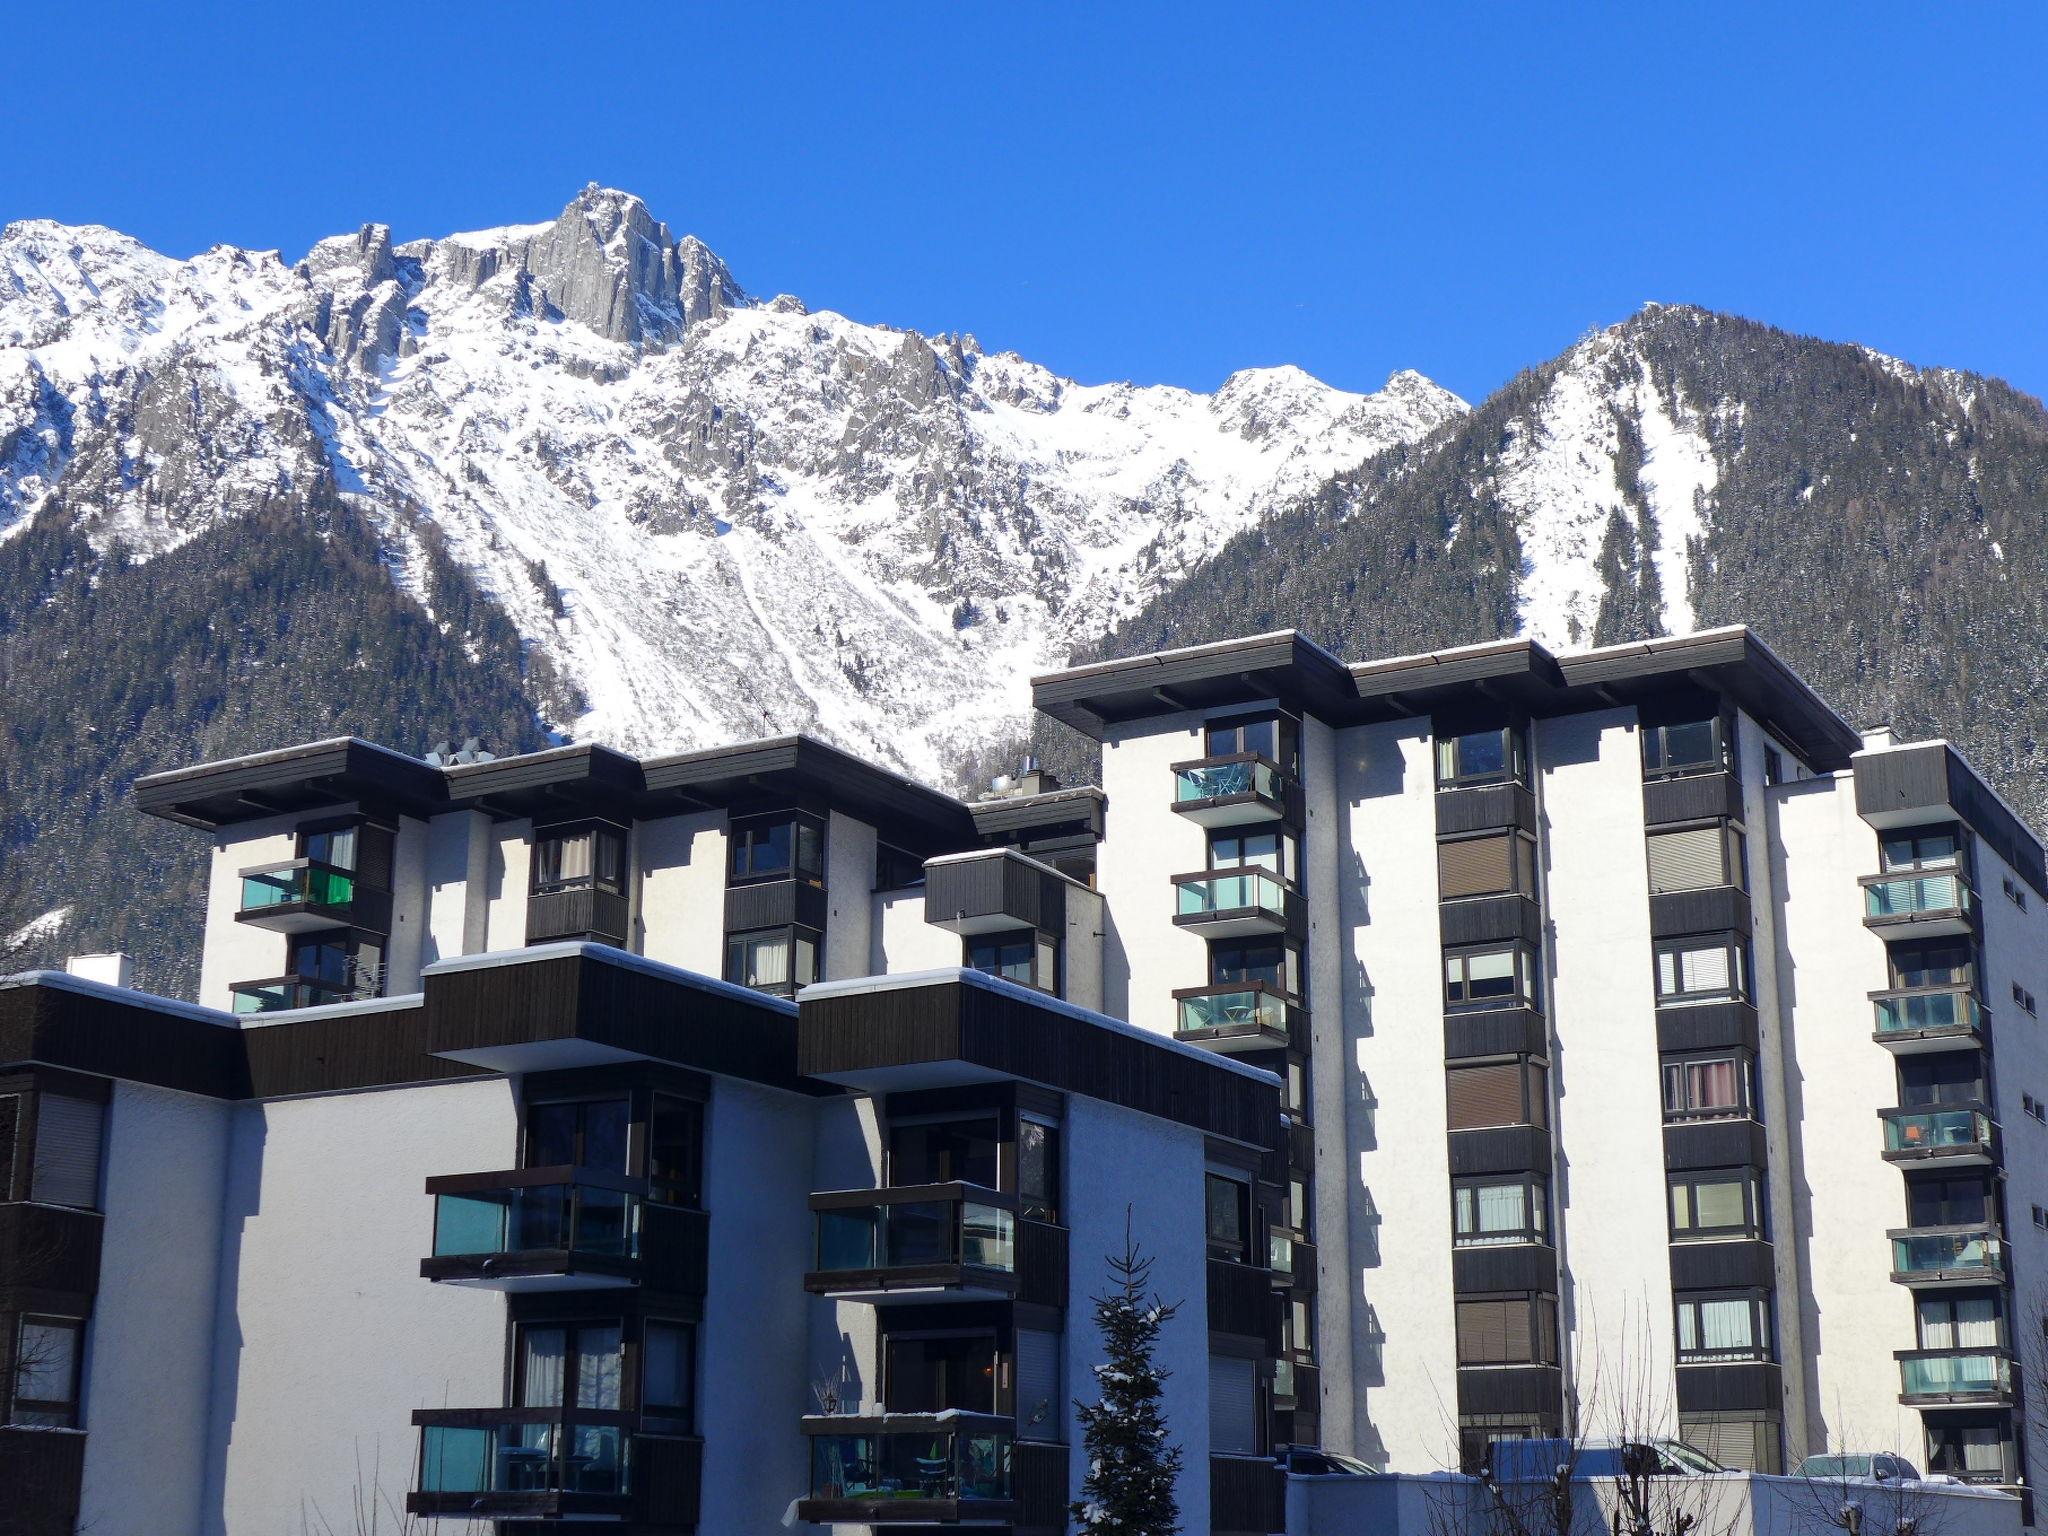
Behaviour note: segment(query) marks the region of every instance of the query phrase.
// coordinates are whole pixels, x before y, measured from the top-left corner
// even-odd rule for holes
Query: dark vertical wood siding
[[[1210,1530],[1213,1536],[1273,1536],[1286,1530],[1286,1478],[1275,1462],[1262,1458],[1231,1456],[1210,1457]]]

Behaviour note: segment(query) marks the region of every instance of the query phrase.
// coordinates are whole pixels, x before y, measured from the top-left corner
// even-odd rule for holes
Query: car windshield
[[[1663,1458],[1680,1471],[1691,1474],[1719,1473],[1726,1470],[1719,1463],[1687,1444],[1675,1441],[1659,1442],[1657,1448]]]

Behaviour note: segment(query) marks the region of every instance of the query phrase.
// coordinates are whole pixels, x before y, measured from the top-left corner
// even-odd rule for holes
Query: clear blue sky
[[[297,255],[318,236],[382,219],[403,238],[549,217],[588,179],[625,187],[724,255],[745,287],[925,331],[964,329],[1080,377],[1214,385],[1236,367],[1293,361],[1345,387],[1374,388],[1393,367],[1414,366],[1472,399],[1648,300],[1695,303],[2048,389],[2048,8],[1902,5],[1533,6],[991,5],[383,5],[20,6],[8,19],[0,215],[109,223],[177,255],[223,241]]]

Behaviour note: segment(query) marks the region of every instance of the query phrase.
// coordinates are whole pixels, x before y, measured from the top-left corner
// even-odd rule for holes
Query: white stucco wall
[[[515,1161],[516,1116],[511,1082],[499,1079],[244,1105],[233,1107],[214,1339],[214,1389],[208,1424],[211,1481],[198,1531],[228,1535],[300,1530],[302,1515],[316,1510],[338,1530],[349,1526],[360,1473],[401,1509],[415,1469],[414,1408],[502,1404],[505,1306],[498,1293],[432,1284],[419,1276],[419,1262],[431,1252],[432,1202],[422,1191],[426,1176],[509,1166]]]
[[[1175,893],[1170,876],[1202,869],[1207,861],[1205,829],[1172,810],[1174,783],[1170,765],[1201,756],[1200,717],[1180,713],[1113,727],[1102,745],[1103,787],[1113,808],[1098,853],[1097,887],[1105,899],[1109,919],[1105,940],[1103,1010],[1149,1030],[1171,1035],[1176,1023],[1172,989],[1200,985],[1207,980],[1205,946],[1200,937],[1173,924]]]
[[[807,1392],[800,1411],[808,1414],[824,1411],[808,1388],[810,1383],[830,1383],[840,1395],[842,1412],[873,1411],[879,1407],[877,1345],[879,1308],[866,1302],[814,1296],[808,1303]],[[812,1186],[813,1190],[868,1189],[882,1186],[881,1140],[876,1102],[866,1097],[849,1097],[819,1102],[814,1113],[815,1135]],[[810,1267],[810,1248],[805,1248],[805,1268]]]
[[[290,860],[296,856],[296,827],[303,817],[283,816],[238,824],[215,833],[209,864],[199,988],[196,1001],[208,1007],[230,1009],[232,984],[283,975],[289,957],[287,936],[235,920],[241,893],[240,870]]]
[[[637,825],[639,893],[635,946],[645,957],[708,976],[722,976],[726,862],[725,815],[719,810],[647,820]]]
[[[706,1140],[706,1207],[711,1222],[708,1288],[700,1340],[700,1424],[705,1441],[700,1529],[705,1532],[769,1532],[779,1529],[791,1503],[808,1492],[807,1450],[795,1424],[809,1406],[811,1373],[807,1299],[800,1281],[812,1254],[812,1230],[808,1202],[814,1166],[813,1100],[722,1078],[713,1086]],[[789,1426],[789,1433],[760,1434],[762,1422]]]
[[[1612,710],[1537,721],[1534,738],[1545,912],[1551,935],[1548,1013],[1553,1034],[1552,1089],[1558,1108],[1558,1174],[1553,1185],[1553,1208],[1564,1278],[1561,1326],[1574,1332],[1564,1355],[1585,1376],[1602,1375],[1600,1397],[1612,1411],[1620,1404],[1624,1371],[1630,1390],[1655,1394],[1655,1410],[1675,1427],[1673,1319],[1665,1210],[1660,1061],[1657,1040],[1640,747],[1632,710]]]
[[[832,980],[871,974],[870,965],[874,882],[876,870],[877,834],[873,826],[835,811],[830,814],[826,840],[826,880],[828,916],[821,967],[822,979]]]
[[[200,1530],[207,1489],[207,1427],[223,1183],[232,1110],[223,1102],[116,1081],[106,1119],[102,1208],[106,1214],[97,1294],[89,1332],[82,1408],[88,1435],[79,1529],[121,1536]]]
[[[530,886],[532,822],[528,819],[494,823],[490,829],[490,848],[484,883],[484,950],[495,951],[524,947],[526,940],[526,911]]]
[[[490,819],[481,812],[463,811],[440,815],[428,822],[423,863],[427,932],[420,946],[420,965],[486,950],[495,840]]]
[[[1331,866],[1344,958],[1334,991],[1320,982],[1312,998],[1315,1033],[1314,1083],[1319,1231],[1346,1231],[1349,1252],[1324,1239],[1320,1298],[1326,1320],[1341,1296],[1351,1312],[1349,1356],[1326,1341],[1324,1443],[1379,1465],[1411,1470],[1454,1462],[1456,1398],[1451,1209],[1443,1064],[1443,997],[1436,875],[1434,782],[1428,721],[1407,720],[1345,729],[1333,748],[1337,802],[1346,820],[1346,835],[1334,849],[1311,848],[1312,869]]]
[[[1089,1301],[1111,1284],[1105,1256],[1124,1252],[1127,1210],[1134,1240],[1153,1261],[1150,1288],[1180,1310],[1163,1327],[1154,1363],[1171,1374],[1164,1386],[1163,1407],[1171,1438],[1183,1451],[1183,1468],[1176,1489],[1182,1531],[1197,1533],[1209,1530],[1207,1268],[1204,1211],[1204,1140],[1194,1129],[1079,1096],[1069,1096],[1064,1129],[1067,1142],[1065,1213],[1069,1230],[1070,1290],[1066,1336],[1065,1379],[1068,1396],[1094,1403],[1100,1397],[1092,1369],[1104,1356]],[[1081,1433],[1069,1408],[1066,1434],[1070,1448],[1070,1488],[1077,1497],[1087,1470]],[[1134,1199],[1128,1172],[1145,1169],[1143,1197]]]
[[[1066,886],[1064,949],[1064,989],[1066,1000],[1097,1011],[1105,1011],[1102,962],[1106,933],[1105,905],[1099,893],[1073,882]]]
[[[925,921],[924,893],[920,888],[874,893],[871,900],[869,974],[899,974],[961,965],[963,956],[961,937],[948,930],[932,926]]]

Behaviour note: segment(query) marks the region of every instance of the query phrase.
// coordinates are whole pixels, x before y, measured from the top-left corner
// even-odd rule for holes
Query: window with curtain
[[[300,840],[301,856],[345,870],[355,870],[357,862],[358,828],[351,826],[331,828],[303,833]]]
[[[2004,1345],[2000,1299],[1994,1294],[1975,1295],[1929,1294],[1917,1298],[1916,1306],[1919,1347],[1923,1349],[1998,1349]]]
[[[624,839],[616,829],[588,827],[538,836],[533,844],[531,890],[536,896],[563,891],[594,888],[615,894],[623,893]]]
[[[1747,1169],[1672,1175],[1670,1182],[1671,1220],[1675,1240],[1711,1236],[1760,1235],[1759,1214],[1754,1174]]]
[[[1887,956],[1892,988],[1898,990],[1948,986],[1973,986],[1976,971],[1974,942],[1967,938],[1941,938],[1928,940],[1887,944]]]
[[[1749,1106],[1748,1081],[1750,1068],[1746,1057],[1732,1056],[1666,1061],[1663,1066],[1665,1116],[1672,1118],[1703,1118],[1746,1114]]]
[[[1547,1187],[1540,1181],[1525,1176],[1507,1179],[1461,1181],[1453,1188],[1454,1246],[1490,1246],[1547,1241]]]
[[[1663,941],[1656,945],[1656,986],[1658,1003],[1740,999],[1746,995],[1746,970],[1741,940],[1733,933]]]
[[[1696,1362],[1764,1359],[1768,1357],[1766,1301],[1759,1292],[1704,1297],[1680,1296],[1675,1300],[1679,1359]]]
[[[566,1328],[528,1326],[521,1329],[519,1407],[559,1407],[565,1402],[569,1332]]]
[[[727,940],[725,980],[758,990],[788,993],[817,980],[817,935],[810,929],[782,927],[729,934]]]
[[[2001,1418],[1969,1416],[1925,1416],[1929,1471],[1975,1482],[2007,1481],[2006,1424]]]

